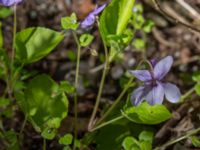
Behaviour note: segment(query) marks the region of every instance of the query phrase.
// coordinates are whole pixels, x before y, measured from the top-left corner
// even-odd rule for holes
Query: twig
[[[163,9],[158,1],[159,0],[152,0],[154,3],[157,9],[158,10],[166,17],[170,18],[170,19],[176,23],[178,23],[190,29],[191,30],[195,31],[200,33],[200,29],[194,27],[180,20],[179,20],[173,16],[171,15]]]
[[[183,0],[176,0],[177,2],[178,3],[183,7],[190,12],[195,19],[199,19],[200,21],[200,15],[196,10]]]
[[[167,148],[167,147],[176,143],[182,140],[186,139],[191,136],[198,133],[199,131],[200,133],[200,126],[199,128],[192,130],[188,132],[184,135],[175,139],[173,139],[170,141],[166,143],[161,146],[154,149],[155,150],[163,150]]]

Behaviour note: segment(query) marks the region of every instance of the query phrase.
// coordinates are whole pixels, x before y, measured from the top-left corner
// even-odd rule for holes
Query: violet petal
[[[131,96],[131,101],[132,105],[136,106],[140,104],[144,99],[143,95],[144,89],[144,87],[142,86],[138,88],[134,90],[134,91]]]
[[[92,12],[91,13],[91,14],[96,15],[97,15],[103,11],[107,4],[105,4],[99,7],[96,7],[94,11]]]
[[[157,85],[152,88],[149,92],[146,97],[146,101],[151,105],[158,104],[162,104],[162,103],[164,99],[164,89],[161,83],[159,82],[157,82]]]
[[[164,58],[157,63],[154,68],[154,77],[159,80],[161,80],[169,71],[173,63],[173,59],[172,56],[168,56]]]
[[[87,28],[93,25],[95,21],[95,16],[93,14],[89,14],[81,23],[81,25],[80,23],[81,28]]]
[[[153,59],[151,60],[150,61],[150,62],[153,67],[154,68],[157,63],[157,59]]]
[[[181,98],[181,94],[179,88],[175,85],[170,83],[166,83],[164,84],[163,82],[162,86],[163,85],[165,93],[165,96],[168,101],[173,103],[177,103],[180,99]]]
[[[147,70],[130,70],[129,72],[133,75],[138,79],[141,81],[147,82],[148,81],[152,80],[152,77],[149,71]]]
[[[16,4],[20,4],[18,3],[22,2],[22,0],[0,0],[0,4],[6,6],[12,6]]]

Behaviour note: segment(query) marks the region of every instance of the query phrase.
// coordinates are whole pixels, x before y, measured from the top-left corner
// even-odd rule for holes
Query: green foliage
[[[141,49],[145,49],[146,45],[145,41],[142,39],[137,38],[137,40],[136,38],[132,44],[135,48],[141,50]]]
[[[49,29],[41,27],[36,27],[34,28],[29,28],[25,29],[18,33],[17,33],[15,41],[16,55],[17,60],[22,63],[25,64],[27,64],[35,62],[41,59],[46,56],[63,40],[64,36],[62,33]]]
[[[134,0],[112,0],[112,2],[106,7],[101,16],[100,21],[100,31],[103,39],[107,42],[107,39],[109,35],[122,35],[127,26],[128,23],[130,18],[131,18],[133,5],[134,5]],[[109,44],[108,42],[107,44]]]
[[[140,150],[140,143],[133,137],[126,137],[123,142],[122,145],[125,150]]]
[[[75,92],[75,87],[71,85],[68,81],[61,81],[60,84],[59,88],[60,92],[65,92],[69,94],[71,94]]]
[[[193,81],[198,82],[200,82],[200,71],[196,71],[198,72],[194,72],[192,76]]]
[[[153,137],[153,133],[148,131],[144,131],[142,132],[141,132],[139,136],[139,140],[138,140],[133,137],[129,136],[124,139],[122,145],[125,150],[151,150],[152,148]]]
[[[145,22],[143,26],[143,31],[147,33],[149,33],[153,30],[152,29],[155,25],[155,23],[153,21],[149,20],[145,21]]]
[[[95,149],[100,150],[120,150],[121,144],[123,140],[123,138],[127,136],[128,135],[130,135],[130,130],[129,132],[128,127],[123,126],[125,125],[113,124],[115,125],[111,125],[101,129],[100,133],[97,135],[95,139],[97,144],[97,148]]]
[[[4,139],[9,142],[7,146],[7,150],[20,150],[20,149],[19,145],[20,147],[18,140],[17,133],[13,132],[15,131],[10,130],[10,131],[5,132],[3,136]]]
[[[32,79],[24,92],[16,92],[15,95],[19,104],[30,122],[31,122],[34,127],[38,132],[42,132],[42,136],[47,139],[52,139],[55,137],[56,133],[56,129],[60,127],[60,124],[63,119],[67,116],[68,108],[68,100],[64,93],[65,92],[60,92],[59,87],[49,76],[45,75],[39,75]]]
[[[4,19],[10,16],[11,14],[12,16],[12,9],[5,7],[0,7],[0,18],[3,19]]]
[[[8,106],[10,104],[10,100],[6,98],[1,97],[0,100],[0,108],[4,108]]]
[[[79,23],[77,23],[77,18],[75,13],[72,13],[70,17],[66,16],[68,17],[63,17],[61,20],[61,25],[63,29],[68,30],[68,29],[75,30],[79,27]]]
[[[126,108],[123,112],[122,110],[122,115],[123,115],[128,119],[136,123],[147,124],[158,124],[164,121],[165,121],[171,117],[171,115],[170,113],[164,105],[154,105],[152,106],[145,102],[136,107],[134,107]]]
[[[151,31],[154,26],[154,22],[153,22],[150,20],[146,20],[143,16],[143,6],[140,4],[138,4],[134,6],[132,16],[132,22],[131,22],[134,28],[134,29],[139,30],[141,30],[147,33],[151,32]]]
[[[75,51],[71,50],[68,50],[67,53],[67,57],[68,57],[70,61],[75,62],[77,57]]]
[[[200,94],[200,83],[197,83],[195,86],[195,91],[199,96]]]
[[[73,137],[71,134],[67,134],[65,135],[59,139],[59,144],[68,145],[70,145],[72,143]]]
[[[194,87],[195,91],[199,96],[200,94],[200,72],[198,71],[196,72],[194,72],[192,76],[193,81],[197,82],[196,83],[196,85]]]
[[[82,34],[80,38],[80,45],[84,47],[88,46],[89,45],[90,45],[94,38],[94,36],[90,34]]]
[[[3,39],[2,26],[2,22],[0,22],[0,48],[3,48],[3,41],[4,43]]]
[[[191,136],[190,139],[192,143],[195,147],[200,148],[200,142],[199,138],[195,136]]]

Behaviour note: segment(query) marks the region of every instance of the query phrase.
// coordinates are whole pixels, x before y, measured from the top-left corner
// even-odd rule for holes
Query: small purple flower
[[[83,28],[84,29],[92,26],[95,22],[95,16],[96,16],[103,11],[107,4],[105,4],[99,7],[95,6],[97,7],[90,13],[89,14],[81,23],[80,25],[82,29]]]
[[[23,1],[21,0],[0,0],[0,4],[6,6],[11,6],[19,4],[19,3]]]
[[[134,70],[129,72],[134,75],[139,80],[144,82],[144,85],[139,87],[132,93],[131,100],[132,104],[135,106],[139,105],[142,101],[146,100],[150,105],[158,104],[162,104],[164,98],[164,94],[168,101],[174,103],[178,102],[181,96],[180,90],[179,89],[176,85],[169,83],[164,83],[162,80],[169,71],[173,63],[173,58],[170,56],[168,56],[156,63],[153,60],[151,63],[153,62],[152,68],[154,69],[152,70]]]

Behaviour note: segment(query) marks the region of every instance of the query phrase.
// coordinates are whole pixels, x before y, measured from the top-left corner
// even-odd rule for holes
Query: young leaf
[[[139,138],[140,141],[145,141],[151,143],[153,142],[153,133],[148,131],[144,131],[140,133]]]
[[[12,9],[5,7],[1,7],[0,10],[0,18],[3,19],[4,19],[10,16],[11,14],[12,16]]]
[[[61,92],[65,92],[69,94],[76,92],[75,91],[75,87],[71,85],[68,81],[61,81],[60,84],[59,89]]]
[[[61,20],[61,24],[62,28],[66,30],[70,29],[75,30],[78,28],[79,24],[78,22],[77,24],[77,18],[75,13],[72,13],[70,17],[66,16],[68,17],[63,17]]]
[[[15,41],[16,55],[17,60],[22,63],[26,64],[35,62],[41,59],[47,55],[63,40],[64,36],[62,33],[49,29],[41,27],[37,27],[33,28],[28,28],[21,31],[22,32],[17,33]]]
[[[88,34],[83,34],[82,36],[81,34],[80,41],[80,45],[84,47],[89,46],[87,45],[91,44],[92,40],[93,42],[94,37],[92,35]]]
[[[136,123],[147,124],[158,124],[164,121],[165,121],[171,117],[171,115],[170,113],[164,105],[154,105],[152,106],[145,102],[136,107],[127,108],[122,114],[123,115],[128,119]]]
[[[139,141],[138,142],[135,138],[131,137],[126,137],[123,141],[122,145],[125,150],[141,150],[140,144]]]
[[[195,86],[195,91],[199,96],[200,94],[200,84],[198,82]]]
[[[67,134],[65,135],[59,139],[59,144],[68,145],[70,145],[72,143],[73,137],[71,134]]]
[[[107,41],[107,36],[110,35],[119,35],[123,34],[124,30],[125,30],[129,20],[132,14],[132,9],[134,4],[134,0],[112,0],[112,1],[106,8],[103,12],[100,19],[100,30],[102,37],[105,40],[103,41]],[[107,44],[109,44],[108,42]]]

